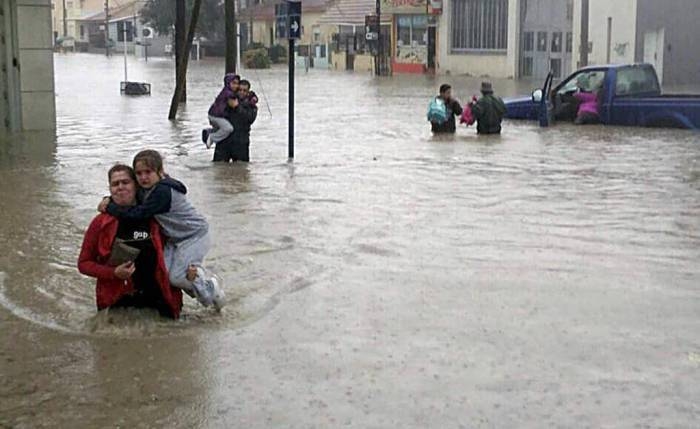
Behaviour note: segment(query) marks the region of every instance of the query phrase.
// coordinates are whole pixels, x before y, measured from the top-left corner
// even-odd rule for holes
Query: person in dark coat
[[[214,162],[234,162],[236,161],[249,162],[250,129],[257,117],[257,97],[254,98],[250,96],[250,85],[248,81],[242,80],[239,85],[239,91],[237,95],[238,102],[236,108],[227,108],[227,117],[229,121],[233,126],[234,130],[230,136],[217,144],[213,159]]]
[[[490,82],[483,82],[481,88],[482,96],[472,108],[472,112],[477,121],[477,132],[480,134],[500,134],[501,130],[501,123],[506,111],[506,107],[503,101],[499,98],[493,95],[494,91]]]
[[[431,129],[434,134],[445,133],[456,133],[456,117],[462,115],[462,108],[460,104],[456,99],[452,98],[451,86],[448,84],[444,84],[440,86],[440,93],[438,97],[444,101],[447,111],[448,120],[442,124],[431,122]]]

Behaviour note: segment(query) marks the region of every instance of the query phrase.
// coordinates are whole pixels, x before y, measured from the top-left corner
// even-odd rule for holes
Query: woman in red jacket
[[[78,268],[81,273],[96,278],[96,301],[98,310],[113,307],[122,307],[155,308],[164,316],[178,319],[182,305],[182,290],[170,286],[163,256],[163,245],[159,226],[155,220],[137,221],[120,220],[105,213],[95,217],[86,232],[78,262]],[[136,205],[136,177],[132,168],[122,164],[117,164],[109,170],[108,175],[111,198],[118,205]],[[134,261],[125,262],[115,266],[108,263],[117,239],[130,249],[139,249]]]

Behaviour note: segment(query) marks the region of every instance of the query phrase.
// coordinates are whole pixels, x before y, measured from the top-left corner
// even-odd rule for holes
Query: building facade
[[[0,99],[0,138],[12,133],[22,131],[56,129],[53,55],[51,21],[51,0],[0,0],[0,94],[4,94]]]
[[[695,45],[700,38],[700,3],[696,0],[671,0],[667,1],[649,0],[575,0],[574,21],[574,57],[578,65],[592,64],[649,63],[655,66],[661,82],[670,85],[687,85],[700,83],[700,51]]]

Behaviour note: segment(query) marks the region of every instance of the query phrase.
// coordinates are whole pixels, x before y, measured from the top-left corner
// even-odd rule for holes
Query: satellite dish
[[[149,27],[144,27],[142,30],[142,37],[145,38],[153,38],[155,33],[153,29]]]

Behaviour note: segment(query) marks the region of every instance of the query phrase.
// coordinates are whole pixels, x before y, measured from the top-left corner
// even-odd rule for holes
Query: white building
[[[0,67],[0,94],[7,94],[7,97],[0,97],[0,138],[10,133],[25,130],[46,130],[55,129],[55,106],[51,0],[0,0]]]
[[[671,84],[700,84],[700,49],[696,46],[700,36],[700,0],[575,0],[574,37],[575,41],[574,56],[578,65],[589,64],[613,64],[643,62],[654,64],[661,82]],[[584,40],[587,32],[587,44]]]
[[[520,9],[522,0],[443,0],[443,8],[438,20],[438,44],[436,64],[438,74],[467,74],[475,76],[514,78],[519,75],[520,29]]]

